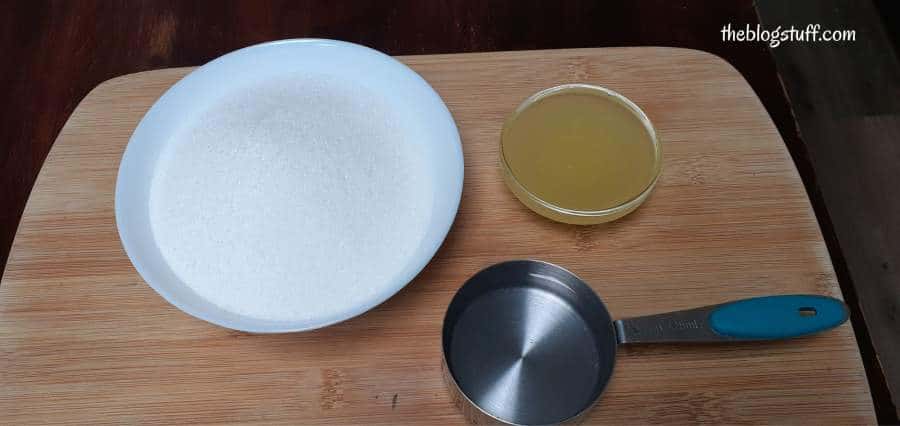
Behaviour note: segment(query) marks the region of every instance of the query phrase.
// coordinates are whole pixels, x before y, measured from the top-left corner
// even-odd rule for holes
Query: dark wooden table
[[[354,41],[394,55],[530,49],[647,45],[687,47],[716,53],[735,66],[755,89],[787,144],[800,171],[822,227],[852,315],[880,421],[897,421],[897,415],[865,321],[858,295],[872,293],[857,291],[834,229],[853,225],[854,216],[839,224],[832,224],[831,207],[818,184],[821,171],[811,159],[808,146],[815,141],[802,140],[770,49],[763,43],[722,42],[720,30],[727,23],[738,26],[760,22],[754,1],[703,1],[669,0],[609,3],[590,0],[549,1],[533,0],[465,1],[461,0],[299,1],[76,1],[0,0],[0,49],[6,58],[0,66],[0,92],[5,95],[0,107],[0,266],[5,265],[18,222],[36,175],[59,130],[80,100],[97,84],[118,75],[159,68],[198,65],[232,50],[268,40],[299,37],[320,37]],[[798,11],[772,7],[762,9],[778,20]],[[796,65],[785,72],[798,80]],[[900,267],[895,257],[889,267]]]

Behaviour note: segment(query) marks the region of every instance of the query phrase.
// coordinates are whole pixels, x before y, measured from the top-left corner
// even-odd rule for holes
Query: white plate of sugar
[[[131,138],[122,159],[116,184],[115,209],[117,227],[126,252],[142,278],[165,299],[188,314],[224,327],[251,332],[290,332],[319,328],[357,316],[386,300],[412,280],[432,258],[451,227],[462,194],[463,160],[458,132],[450,113],[436,92],[415,72],[387,55],[352,43],[304,38],[262,44],[229,53],[193,71],[167,91],[144,116]]]

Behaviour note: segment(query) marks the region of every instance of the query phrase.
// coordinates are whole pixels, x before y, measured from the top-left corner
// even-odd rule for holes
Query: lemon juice
[[[543,91],[526,100],[507,120],[501,136],[501,160],[507,183],[518,198],[535,212],[561,222],[581,224],[599,223],[616,219],[635,209],[647,196],[655,183],[660,170],[661,156],[654,129],[645,115],[637,106],[619,94],[596,86],[580,85],[565,85]]]

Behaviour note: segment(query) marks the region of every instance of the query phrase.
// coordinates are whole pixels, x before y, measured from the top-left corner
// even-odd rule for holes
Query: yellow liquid
[[[595,212],[619,207],[641,196],[654,182],[659,172],[660,154],[654,138],[636,111],[627,106],[620,99],[594,88],[574,86],[551,92],[519,110],[504,126],[501,144],[503,160],[514,180],[526,190],[544,202],[559,208],[584,212]],[[513,189],[524,203],[531,204],[517,189]],[[528,206],[547,217],[533,205]]]

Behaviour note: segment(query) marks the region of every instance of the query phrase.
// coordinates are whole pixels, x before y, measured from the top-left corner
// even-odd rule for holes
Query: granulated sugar
[[[432,198],[431,183],[420,146],[413,141],[385,100],[349,82],[307,77],[278,80],[232,94],[187,125],[161,157],[151,188],[150,217],[157,245],[174,272],[200,296],[228,311],[264,320],[299,320],[336,317],[348,308],[369,299],[400,272],[422,240],[431,215]]]

